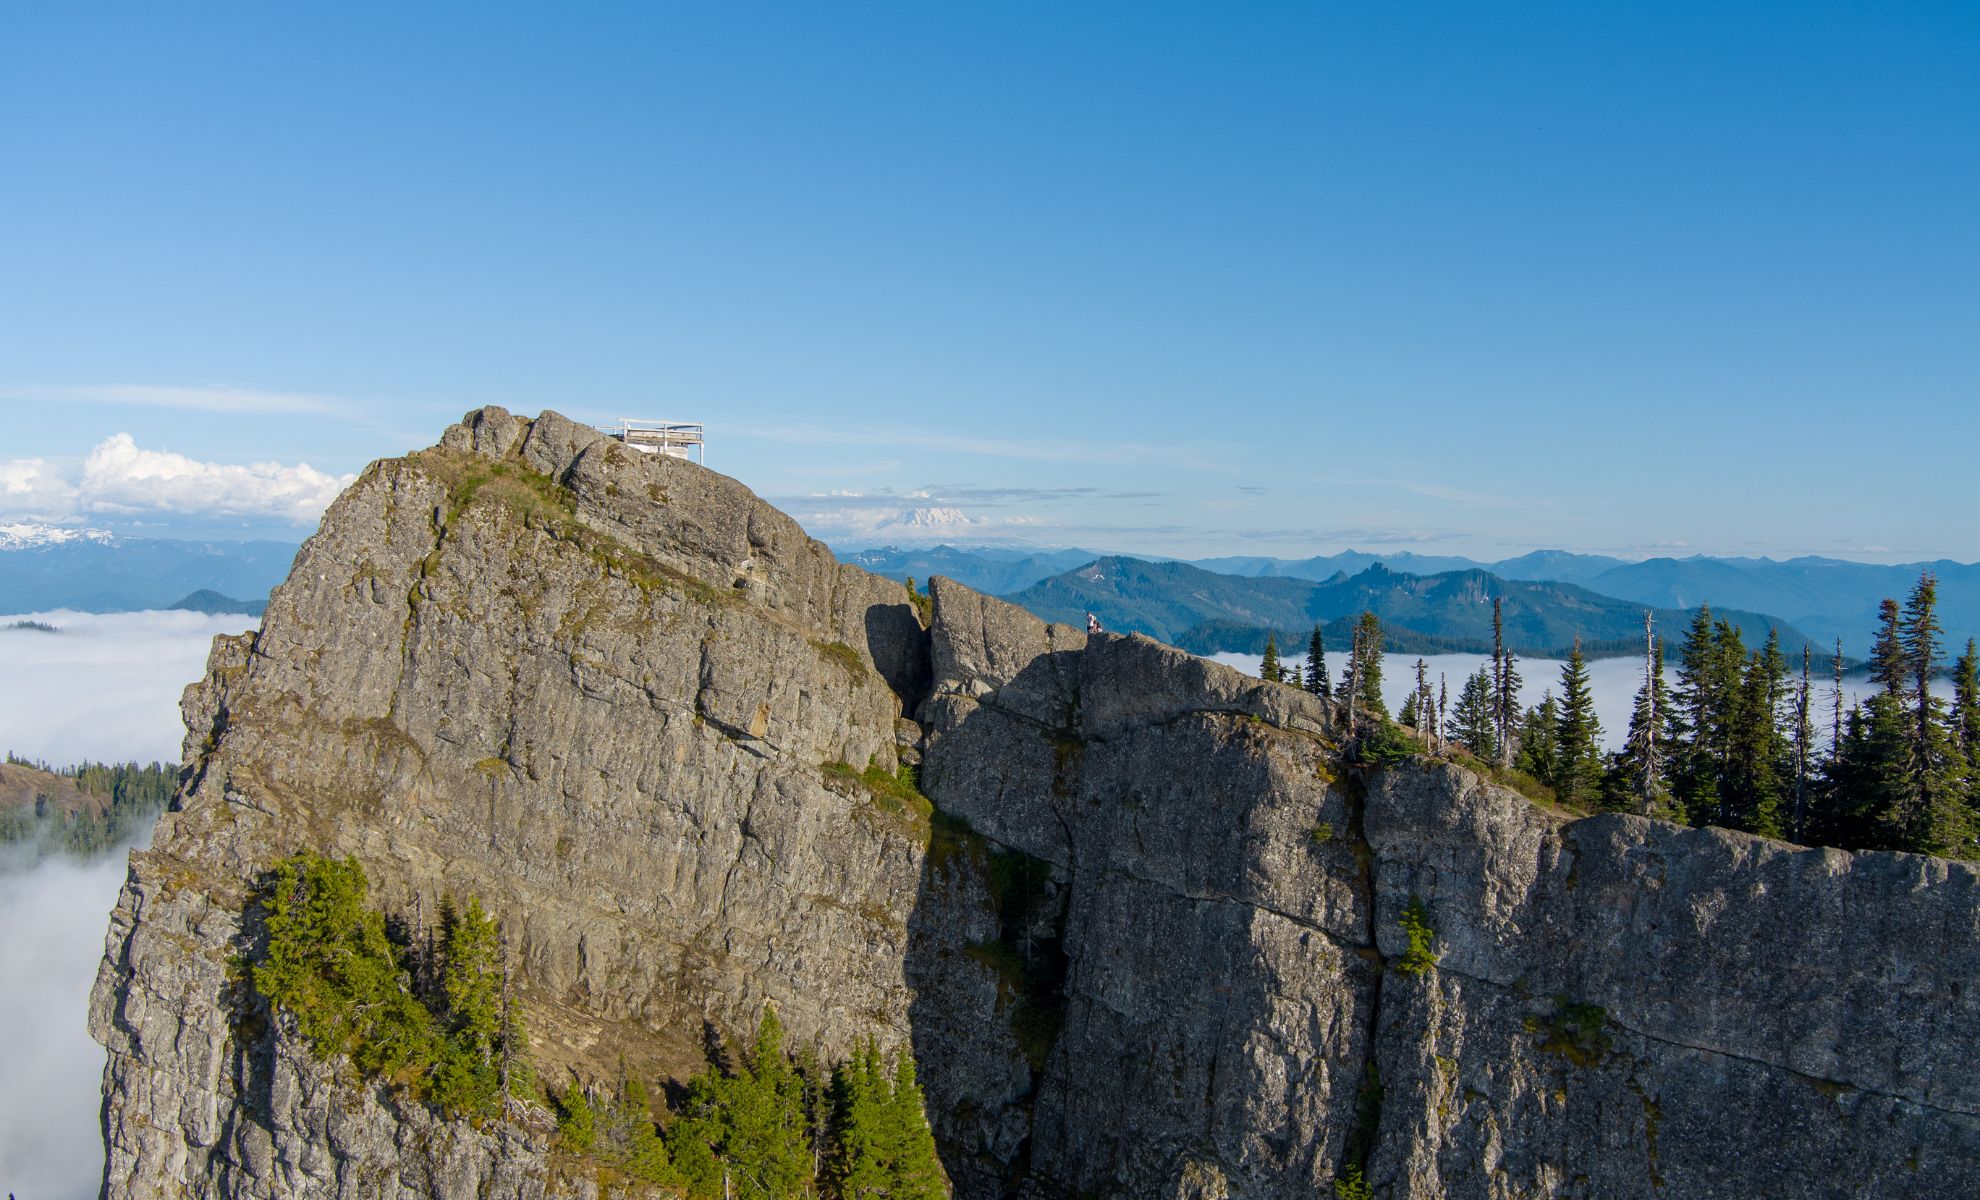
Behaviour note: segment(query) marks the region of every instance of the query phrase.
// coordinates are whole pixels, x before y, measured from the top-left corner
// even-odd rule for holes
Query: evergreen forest
[[[22,798],[27,802],[0,810],[0,846],[31,845],[35,857],[57,854],[86,860],[132,842],[168,806],[177,786],[179,771],[177,765],[128,763],[116,764],[88,762],[62,770],[9,753],[6,763],[55,777],[49,784],[71,786],[95,803],[81,806],[66,805],[47,792]]]
[[[1462,756],[1500,781],[1579,812],[1620,811],[1846,849],[1898,850],[1961,858],[1980,858],[1980,652],[1971,638],[1954,658],[1938,618],[1938,581],[1927,572],[1904,599],[1883,601],[1868,668],[1874,690],[1862,702],[1846,703],[1841,643],[1823,662],[1808,647],[1792,662],[1773,633],[1759,646],[1748,646],[1740,628],[1703,606],[1694,611],[1675,651],[1675,684],[1666,681],[1666,642],[1645,629],[1644,674],[1621,750],[1605,754],[1584,655],[1577,644],[1539,704],[1521,707],[1519,662],[1506,645],[1496,600],[1492,657],[1451,696],[1444,684],[1432,690],[1419,660],[1418,679],[1395,720],[1417,731],[1413,751]],[[1374,614],[1362,614],[1342,680],[1328,680],[1323,629],[1315,627],[1303,667],[1282,660],[1275,642],[1269,643],[1260,675],[1332,697],[1347,709],[1352,732],[1373,721],[1367,742],[1392,755],[1397,744],[1380,696],[1382,634]],[[1951,667],[1951,700],[1935,695],[1930,685]]]

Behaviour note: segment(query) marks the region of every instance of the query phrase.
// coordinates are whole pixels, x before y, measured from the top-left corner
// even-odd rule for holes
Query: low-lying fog
[[[1645,675],[1641,658],[1592,659],[1586,663],[1606,751],[1618,750],[1625,739],[1636,694]],[[1415,686],[1415,664],[1420,656],[1425,661],[1433,693],[1438,687],[1440,678],[1448,684],[1451,705],[1455,704],[1466,679],[1489,663],[1490,655],[1472,654],[1415,655],[1384,654],[1381,690],[1391,714],[1397,711]],[[1549,689],[1560,698],[1562,660],[1519,659],[1516,666],[1522,677],[1521,705],[1537,705]],[[1814,669],[1812,705],[1817,741],[1827,747],[1833,707],[1833,685],[1819,659]],[[1256,677],[1262,656],[1222,651],[1207,657]],[[1861,675],[1844,680],[1845,709],[1875,688]],[[1336,684],[1346,669],[1346,653],[1328,653],[1328,670]],[[1932,690],[1950,699],[1951,682],[1941,677]],[[1666,677],[1671,688],[1676,686],[1676,672],[1667,662]],[[1304,667],[1304,651],[1287,660]]]
[[[103,1159],[98,1117],[104,1054],[86,1033],[87,1000],[102,951],[107,919],[125,875],[124,848],[88,864],[51,858],[28,870],[0,856],[0,1096],[0,1190],[27,1200],[90,1200],[99,1194]],[[61,767],[80,761],[177,761],[183,732],[176,703],[183,688],[201,675],[212,636],[253,627],[254,617],[161,612],[100,615],[60,612],[0,616],[0,749]],[[55,633],[9,627],[25,619],[57,627]]]

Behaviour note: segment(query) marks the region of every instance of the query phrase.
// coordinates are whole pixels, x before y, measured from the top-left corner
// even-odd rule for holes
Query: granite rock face
[[[916,1053],[948,1169],[961,1196],[1283,1197],[1325,1195],[1345,1161],[1361,1161],[1378,1197],[1969,1196],[1980,1192],[1980,894],[1972,867],[1914,856],[1821,851],[1618,816],[1569,821],[1451,765],[1420,762],[1369,773],[1342,764],[1332,706],[1136,637],[1084,634],[936,579],[929,614],[898,586],[848,566],[734,481],[684,462],[643,456],[550,412],[530,422],[490,408],[470,415],[431,451],[372,465],[328,513],[254,635],[217,640],[206,678],[187,691],[187,781],[113,913],[90,1024],[109,1051],[104,1114],[110,1196],[591,1197],[598,1183],[557,1156],[541,1109],[481,1130],[450,1123],[306,1054],[236,978],[248,885],[260,869],[296,848],[357,857],[392,908],[479,894],[511,934],[539,1072],[548,1080],[680,1076],[699,1067],[709,1034],[738,1037],[774,1002],[794,1042],[841,1055],[866,1038]],[[854,775],[917,760],[935,817],[882,804]],[[1434,967],[1407,971],[1406,910],[1428,924]]]

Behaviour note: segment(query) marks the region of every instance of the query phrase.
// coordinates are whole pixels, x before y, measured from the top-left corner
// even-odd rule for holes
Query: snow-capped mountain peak
[[[874,531],[893,530],[920,534],[937,533],[969,528],[984,523],[956,507],[918,507],[903,511],[876,526]]]
[[[115,539],[111,533],[100,529],[63,527],[31,522],[0,523],[0,551],[30,549],[76,542],[109,543]]]

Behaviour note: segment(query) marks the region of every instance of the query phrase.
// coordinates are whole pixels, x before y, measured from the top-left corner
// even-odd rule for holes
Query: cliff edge
[[[1446,762],[1368,770],[1343,763],[1329,704],[1135,637],[1088,636],[938,579],[925,599],[847,565],[735,481],[685,462],[641,455],[551,412],[532,421],[484,408],[421,453],[372,465],[331,509],[253,635],[218,639],[205,678],[188,690],[185,783],[113,912],[90,1027],[111,1052],[104,1082],[108,1196],[593,1196],[612,1182],[571,1166],[540,1106],[491,1123],[452,1122],[309,1052],[240,978],[251,880],[299,849],[359,859],[381,901],[399,911],[473,893],[505,917],[539,1077],[679,1079],[701,1066],[710,1037],[744,1037],[770,1002],[795,1043],[843,1056],[865,1041],[914,1051],[958,1196],[1305,1197],[1324,1193],[1350,1163],[1385,1197],[1970,1196],[1980,1189],[1980,900],[1972,866],[1916,856],[1815,850],[1617,815],[1569,821]],[[914,762],[932,813],[862,784]]]

